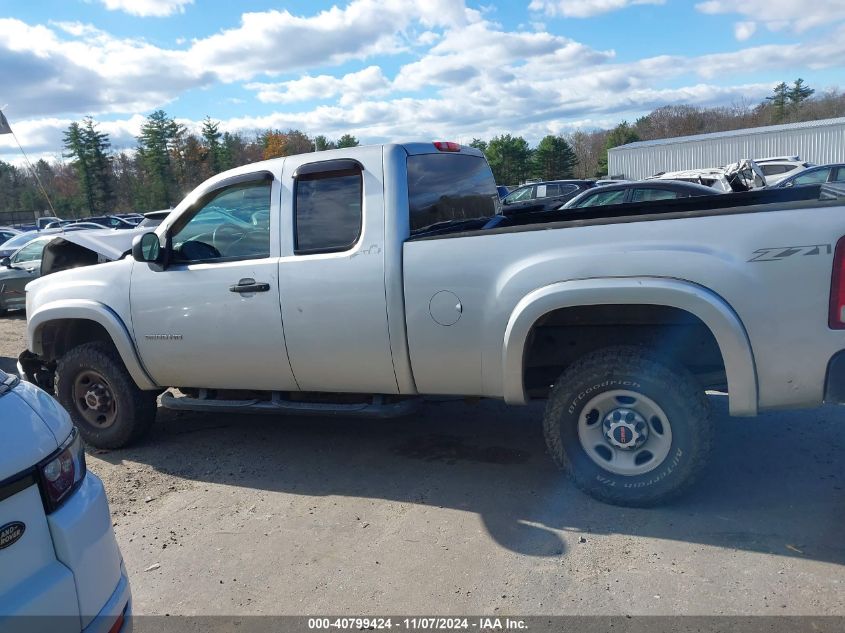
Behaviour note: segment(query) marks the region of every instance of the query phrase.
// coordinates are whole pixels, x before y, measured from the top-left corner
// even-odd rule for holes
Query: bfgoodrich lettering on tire
[[[550,393],[544,420],[544,434],[550,454],[581,490],[602,501],[624,506],[647,506],[665,502],[679,495],[692,484],[705,463],[711,444],[712,428],[706,396],[694,377],[684,368],[660,359],[645,348],[618,346],[593,352],[570,366],[560,377]]]

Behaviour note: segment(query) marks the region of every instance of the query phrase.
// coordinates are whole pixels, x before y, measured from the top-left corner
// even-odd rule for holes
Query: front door
[[[259,172],[253,179],[241,177],[205,194],[167,229],[172,245],[172,259],[166,270],[152,264],[134,262],[130,289],[132,323],[136,344],[145,367],[156,382],[163,386],[263,390],[292,390],[297,388],[286,354],[279,298],[278,260],[278,238],[271,239],[276,229],[271,208],[278,199],[278,182],[267,172]]]

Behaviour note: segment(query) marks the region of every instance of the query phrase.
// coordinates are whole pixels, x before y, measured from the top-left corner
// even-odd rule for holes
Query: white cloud
[[[743,0],[738,2],[734,0],[707,0],[696,5],[697,10],[706,14],[737,14],[766,25],[770,30],[777,31],[789,28],[800,33],[812,28],[834,24],[845,19],[845,0],[814,0],[810,2],[798,2],[794,0]]]
[[[122,11],[135,16],[144,17],[165,17],[177,13],[184,13],[186,5],[193,4],[194,0],[100,0],[106,9],[114,11]]]
[[[378,66],[370,66],[360,71],[351,73],[338,78],[330,75],[304,76],[298,79],[277,83],[254,83],[244,86],[248,89],[257,91],[257,98],[263,103],[291,103],[326,99],[339,96],[341,105],[359,100],[365,95],[370,97],[382,95],[389,91],[391,83],[384,75]]]
[[[188,54],[194,66],[212,69],[225,81],[246,80],[263,73],[272,75],[304,68],[339,64],[352,59],[363,59],[374,55],[400,52],[409,45],[402,34],[414,21],[428,27],[462,24],[478,19],[478,13],[465,8],[462,1],[430,0],[415,2],[408,0],[354,0],[343,8],[333,7],[310,17],[296,16],[287,11],[270,11],[243,14],[240,26],[194,42]]]
[[[17,19],[0,19],[0,66],[3,70],[3,85],[14,85],[15,89],[7,98],[17,113],[28,116],[48,114],[122,112],[148,109],[166,103],[186,89],[211,84],[213,76],[200,68],[190,67],[183,51],[162,49],[141,40],[118,39],[91,26],[77,23],[57,23],[54,28],[70,37],[61,37],[57,31],[42,25],[31,26]]]
[[[666,0],[531,0],[528,10],[542,12],[550,16],[558,16],[577,18],[584,18],[626,8],[635,5],[663,5]]]
[[[75,119],[50,117],[28,120],[16,121],[13,112],[9,112],[10,123],[17,137],[33,162],[41,158],[49,160],[62,158],[63,144],[63,133]],[[98,129],[108,134],[113,149],[119,151],[136,147],[136,138],[146,118],[137,114],[128,118],[105,122],[98,122]],[[22,163],[22,157],[13,139],[7,136],[0,136],[0,160],[17,163]]]
[[[756,31],[757,27],[757,23],[753,21],[741,21],[734,24],[734,32],[735,36],[738,41],[745,41],[752,37]]]
[[[264,128],[299,128],[308,133],[335,137],[348,132],[367,142],[442,137],[464,140],[510,132],[535,142],[543,135],[591,125],[608,126],[666,104],[720,105],[742,100],[759,101],[772,89],[747,78],[768,70],[840,68],[845,64],[845,25],[827,37],[697,56],[666,55],[619,63],[613,50],[598,50],[563,36],[540,30],[510,30],[489,20],[489,12],[468,10],[460,0],[383,0],[354,0],[345,6],[304,17],[281,11],[245,14],[239,25],[208,37],[165,49],[140,39],[120,39],[87,24],[61,22],[34,26],[12,19],[0,20],[0,67],[15,91],[3,100],[13,101],[7,113],[28,152],[55,154],[61,149],[61,133],[71,121],[89,113],[114,121],[101,124],[116,148],[131,147],[143,119],[138,113],[161,107],[188,90],[236,82],[255,94],[222,93],[219,101],[238,104],[247,115],[256,101],[282,104],[282,111],[262,116],[244,116],[223,120],[222,129],[251,132]],[[370,56],[401,49],[403,65],[389,76]],[[17,155],[9,137],[0,136],[0,159]],[[329,66],[344,63],[344,72],[332,72]],[[185,121],[194,130],[199,121]],[[321,101],[317,107],[300,104]]]
[[[597,51],[567,38],[543,32],[505,32],[491,22],[484,21],[450,29],[439,42],[417,61],[403,66],[395,79],[394,86],[400,90],[417,90],[425,87],[460,86],[464,89],[484,89],[514,80],[521,66],[533,63],[545,68],[552,68],[555,76],[578,67],[590,67],[602,64],[613,58],[613,51]],[[513,92],[500,92],[499,97],[512,98]],[[535,75],[534,79],[542,81],[544,75]]]
[[[432,44],[440,38],[439,34],[433,31],[426,31],[417,36],[416,43],[423,46]]]
[[[404,50],[410,45],[404,32],[417,24],[425,29],[464,24],[480,19],[479,12],[465,8],[462,0],[429,0],[423,3],[412,0],[354,0],[342,8],[335,7],[308,17],[297,16],[283,10],[243,14],[240,25],[191,42],[188,47],[161,48],[141,39],[116,38],[90,25],[72,22],[58,22],[48,26],[28,24],[15,18],[0,19],[0,66],[5,84],[15,86],[15,102],[20,111],[30,115],[122,112],[144,110],[164,105],[186,90],[222,82],[248,81],[260,75],[271,76],[312,67],[326,66]]]

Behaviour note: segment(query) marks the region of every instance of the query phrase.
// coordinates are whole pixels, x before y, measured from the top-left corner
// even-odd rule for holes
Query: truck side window
[[[210,261],[267,258],[270,254],[270,231],[269,220],[272,182],[268,180],[251,182],[225,188],[217,192],[185,222],[175,225],[172,237],[175,260],[182,262],[206,262]]]
[[[295,174],[295,205],[294,210],[295,232],[295,254],[305,254],[344,251],[352,247],[360,236],[362,224],[362,205],[363,185],[361,167],[351,161],[330,161],[325,170],[306,165]]]

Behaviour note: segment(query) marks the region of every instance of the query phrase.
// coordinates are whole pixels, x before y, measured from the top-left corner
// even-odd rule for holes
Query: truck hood
[[[101,230],[90,230],[65,233],[58,239],[84,247],[102,256],[107,260],[114,260],[119,259],[131,250],[133,238],[150,230],[148,228],[122,229],[111,229],[105,228]]]
[[[148,232],[148,227],[132,229],[114,229],[90,230],[65,233],[46,244],[42,258],[41,269],[42,276],[71,268],[118,260],[131,251],[132,242],[135,236]]]
[[[3,440],[0,444],[0,481],[12,476],[36,464],[53,453],[71,432],[72,424],[66,411],[52,398],[44,392],[31,384],[17,381],[0,370],[0,430]]]

